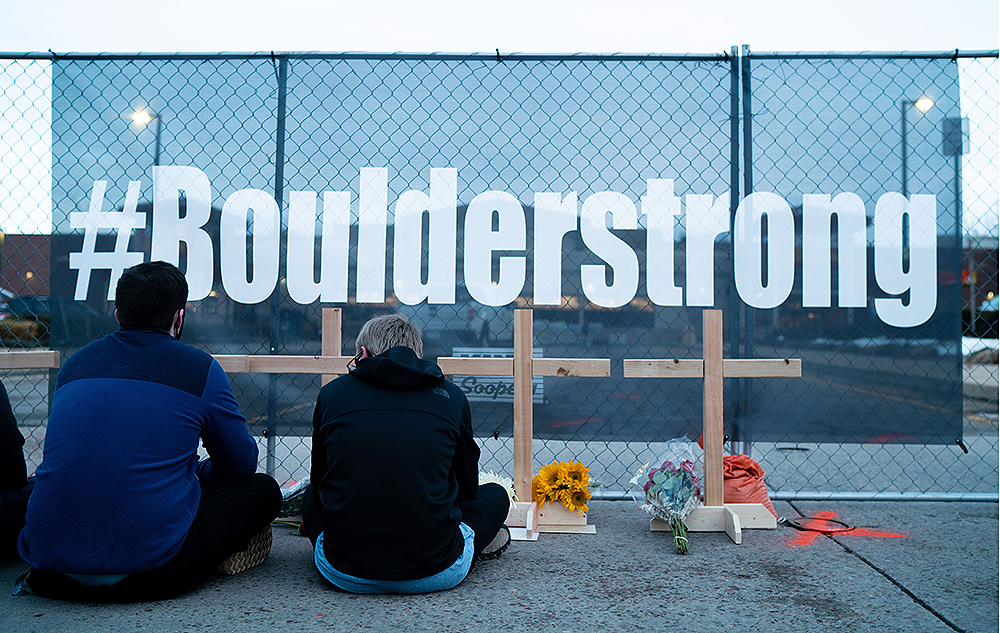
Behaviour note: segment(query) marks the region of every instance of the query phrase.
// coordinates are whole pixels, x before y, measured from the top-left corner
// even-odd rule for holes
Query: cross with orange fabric
[[[742,542],[742,528],[776,528],[776,519],[763,504],[725,504],[723,492],[723,379],[754,377],[801,377],[801,359],[723,359],[723,319],[721,310],[704,310],[703,315],[703,359],[624,359],[624,376],[640,378],[702,378],[704,385],[703,400],[704,448],[705,454],[704,505],[696,507],[684,521],[688,531],[725,531],[737,545]],[[669,525],[652,518],[650,531],[670,531]]]

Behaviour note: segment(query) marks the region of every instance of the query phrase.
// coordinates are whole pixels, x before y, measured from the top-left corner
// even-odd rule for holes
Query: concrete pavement
[[[829,537],[781,525],[775,530],[745,530],[742,545],[735,545],[722,533],[692,533],[690,555],[675,554],[669,534],[648,532],[648,517],[628,501],[594,501],[589,519],[597,528],[597,535],[542,534],[537,542],[515,542],[501,559],[481,564],[453,591],[421,596],[355,596],[339,592],[324,583],[312,567],[308,540],[293,534],[290,528],[276,526],[273,553],[265,565],[233,577],[215,577],[185,596],[156,603],[131,605],[84,605],[45,600],[34,595],[11,597],[9,587],[25,565],[8,561],[0,566],[0,630],[13,632],[226,631],[598,631],[602,633],[673,630],[698,631],[905,631],[909,633],[962,631],[995,633],[998,628],[998,504],[989,502],[857,502],[777,501],[774,505],[782,518],[831,512],[855,530]]]

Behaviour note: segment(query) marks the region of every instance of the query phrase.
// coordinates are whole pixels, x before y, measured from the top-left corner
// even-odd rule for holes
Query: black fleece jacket
[[[427,577],[448,568],[461,554],[464,544],[459,527],[461,513],[455,504],[457,499],[470,500],[477,494],[479,449],[472,435],[470,406],[462,391],[444,378],[438,365],[418,358],[412,349],[400,346],[358,362],[356,369],[321,388],[314,414],[311,477],[314,499],[321,510],[325,557],[339,572],[374,580],[407,580]]]
[[[18,428],[6,390],[0,382],[0,488],[7,489],[19,489],[27,484],[26,467],[22,449],[25,439]]]

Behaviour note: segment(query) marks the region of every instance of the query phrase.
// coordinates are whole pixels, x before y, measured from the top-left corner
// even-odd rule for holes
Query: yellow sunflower
[[[566,490],[562,497],[563,504],[570,510],[578,513],[587,512],[589,509],[586,502],[591,498],[590,492],[585,489]]]
[[[561,462],[552,462],[541,469],[537,476],[547,488],[555,488],[558,484],[560,476],[560,472]]]
[[[586,488],[589,484],[589,469],[579,462],[566,463],[567,478],[571,481]]]
[[[532,499],[541,506],[548,502],[557,502],[561,503],[571,510],[579,512],[586,511],[586,501],[591,498],[589,491],[589,469],[578,462],[568,462],[554,461],[541,469],[532,479]]]
[[[540,508],[544,503],[548,489],[542,479],[541,475],[540,474],[533,476],[532,483],[532,500],[539,504]]]
[[[572,484],[570,477],[569,464],[562,462],[556,462],[557,467],[556,470],[556,482],[555,487],[561,490],[565,489]]]

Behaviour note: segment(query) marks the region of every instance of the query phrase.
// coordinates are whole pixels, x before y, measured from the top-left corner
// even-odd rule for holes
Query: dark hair
[[[142,263],[124,270],[117,283],[115,295],[115,305],[120,325],[130,327],[152,327],[169,330],[172,324],[174,314],[185,306],[188,294],[188,286],[184,274],[174,265],[161,261]]]

